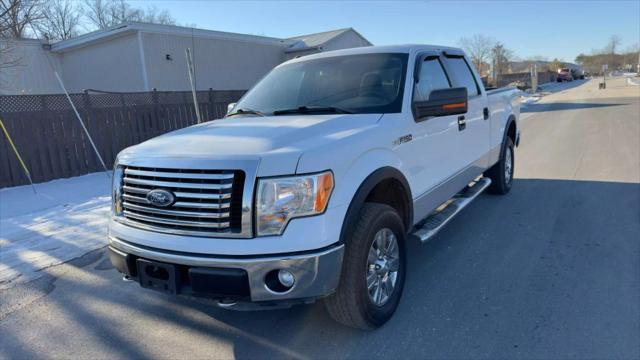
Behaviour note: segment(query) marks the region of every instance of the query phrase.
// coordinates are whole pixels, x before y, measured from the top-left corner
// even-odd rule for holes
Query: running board
[[[488,177],[483,177],[470,184],[450,199],[441,205],[429,215],[415,226],[412,235],[416,237],[423,243],[427,242],[435,235],[456,215],[469,204],[492,183]]]

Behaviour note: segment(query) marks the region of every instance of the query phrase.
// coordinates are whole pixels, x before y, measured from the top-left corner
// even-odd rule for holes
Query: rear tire
[[[512,186],[515,161],[513,140],[508,136],[501,150],[500,160],[493,166],[489,170],[485,172],[485,176],[489,177],[492,181],[487,190],[490,193],[503,195],[508,193]]]
[[[324,300],[325,307],[332,318],[346,326],[368,330],[378,328],[389,320],[397,308],[403,291],[405,276],[405,231],[402,219],[394,209],[387,205],[375,203],[365,203],[359,213],[357,221],[350,236],[347,235],[346,246],[339,285],[335,293]],[[375,244],[391,244],[394,237],[397,249],[385,246],[379,247]],[[386,254],[395,254],[395,258],[390,255],[389,261],[385,263]],[[379,253],[375,249],[382,249]]]

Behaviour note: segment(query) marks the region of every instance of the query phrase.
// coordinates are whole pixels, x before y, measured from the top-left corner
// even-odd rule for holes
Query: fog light
[[[281,269],[278,273],[278,279],[280,283],[284,286],[288,288],[290,288],[294,285],[295,279],[294,275],[290,272],[286,270]]]

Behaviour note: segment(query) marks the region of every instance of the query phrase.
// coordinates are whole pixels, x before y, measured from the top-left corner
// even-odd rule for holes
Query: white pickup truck
[[[517,90],[499,89],[487,92],[474,68],[460,49],[436,46],[406,45],[359,48],[321,53],[287,61],[274,69],[247,93],[223,119],[181,129],[126,149],[119,154],[114,170],[112,215],[109,227],[109,253],[114,267],[124,274],[124,280],[136,280],[141,286],[174,294],[206,297],[227,308],[277,307],[323,300],[331,317],[347,325],[368,330],[380,326],[390,318],[399,304],[407,272],[405,246],[408,241],[428,241],[456,214],[486,188],[495,193],[506,194],[512,186],[515,147],[519,141],[519,106]]]

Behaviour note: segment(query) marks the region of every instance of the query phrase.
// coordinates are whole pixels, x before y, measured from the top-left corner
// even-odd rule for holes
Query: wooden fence
[[[31,173],[34,182],[42,182],[54,179],[76,176],[103,170],[68,101],[63,94],[50,95],[20,95],[0,96],[0,116]],[[112,167],[117,153],[123,149],[164,133],[197,123],[191,92],[167,92],[153,91],[133,93],[100,93],[88,92],[70,95],[107,166]],[[203,121],[217,119],[224,116],[228,104],[238,100],[245,91],[210,91],[197,92],[199,107]],[[4,134],[0,134],[0,187],[29,184]]]

